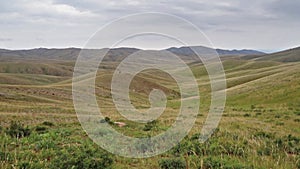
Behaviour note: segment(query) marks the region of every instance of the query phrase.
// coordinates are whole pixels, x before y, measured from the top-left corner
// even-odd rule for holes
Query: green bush
[[[295,122],[300,122],[300,119],[294,119]]]
[[[277,138],[275,141],[276,146],[280,148],[282,148],[284,145],[284,143],[282,139],[281,138]]]
[[[186,168],[186,164],[184,160],[180,158],[173,158],[169,159],[163,159],[159,161],[159,165],[161,169],[184,169]]]
[[[198,153],[199,152],[195,149],[197,145],[201,146],[198,144],[194,144],[196,143],[187,140],[183,140],[174,147],[171,150],[172,154],[174,154],[176,156],[180,156],[185,154],[189,155],[193,155]],[[202,155],[202,152],[201,153]]]
[[[107,123],[111,125],[112,125],[115,123],[112,121],[111,120],[109,117],[105,117],[105,118],[100,120],[100,123]]]
[[[45,121],[42,123],[42,124],[46,126],[50,126],[50,127],[55,125],[51,122]]]
[[[203,160],[203,169],[213,169],[217,168],[228,169],[250,169],[254,168],[252,166],[248,166],[243,164],[236,160],[233,160],[228,157],[208,157]]]
[[[300,154],[300,138],[299,138],[295,136],[293,136],[289,134],[286,138],[286,141],[287,143],[285,147],[286,147],[286,152],[290,153],[291,154]]]
[[[103,150],[95,146],[96,147],[87,144],[79,147],[71,147],[60,152],[53,161],[52,160],[49,168],[57,169],[55,168],[63,168],[82,169],[104,169],[111,168],[112,163],[113,165],[113,160],[110,154],[109,154]]]
[[[246,117],[251,117],[251,114],[247,113],[242,116]]]
[[[280,118],[282,116],[278,115],[273,116],[276,118]]]
[[[152,121],[151,121],[147,123],[146,124],[143,129],[145,131],[149,131],[156,127],[157,123],[157,122],[158,121],[154,120]]]
[[[284,122],[276,122],[275,125],[282,126],[284,125]]]
[[[295,113],[294,111],[294,114],[300,116],[300,111],[296,111]]]
[[[0,148],[0,163],[3,162],[11,163],[11,161],[12,163],[15,159],[13,154],[15,153],[6,152],[8,151],[2,150]]]
[[[0,150],[0,161],[4,161],[5,159],[5,153]]]
[[[46,127],[42,126],[36,126],[35,130],[36,132],[41,134],[46,133],[47,129]]]
[[[254,135],[255,137],[262,138],[269,138],[269,139],[274,137],[273,134],[267,133],[263,131],[258,131],[260,132],[256,132]]]
[[[30,163],[25,161],[23,161],[19,163],[18,166],[19,169],[24,169],[31,168],[30,165]]]
[[[110,122],[110,118],[109,117],[105,117],[105,119],[103,119],[107,122]]]
[[[259,155],[263,156],[263,155],[267,156],[271,155],[272,151],[272,149],[270,147],[266,146],[267,147],[258,148],[257,153]]]
[[[31,134],[31,130],[27,127],[24,127],[22,124],[18,122],[12,121],[10,125],[6,130],[6,133],[12,137],[18,138],[25,137],[29,136]]]
[[[257,111],[256,116],[262,115],[262,113],[258,112]]]
[[[227,142],[223,142],[220,146],[223,150],[222,154],[233,155],[235,156],[246,157],[247,153],[246,155],[246,146],[242,144],[239,143],[226,141]]]
[[[298,169],[300,168],[300,155],[298,155],[296,165]]]

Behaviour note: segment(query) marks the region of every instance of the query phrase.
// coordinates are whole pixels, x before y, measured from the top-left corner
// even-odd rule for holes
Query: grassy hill
[[[45,50],[48,59],[37,59],[42,53],[29,59],[19,58],[8,58],[1,55],[0,73],[0,168],[57,168],[61,167],[70,168],[80,165],[89,168],[143,168],[162,168],[169,165],[176,164],[190,168],[276,168],[283,169],[300,167],[300,64],[298,60],[298,48],[278,53],[256,57],[236,56],[223,59],[223,65],[226,73],[227,85],[227,99],[224,114],[217,130],[207,142],[200,144],[197,139],[207,115],[210,104],[210,85],[206,70],[202,63],[189,63],[191,68],[197,80],[201,97],[200,104],[200,113],[197,118],[196,123],[187,137],[171,150],[161,155],[145,159],[133,159],[120,157],[109,153],[96,146],[88,137],[79,124],[72,102],[72,72],[74,64],[74,59],[58,61],[56,55],[51,56],[51,52]],[[127,126],[123,127],[112,125],[116,130],[126,135],[134,137],[143,137],[152,136],[163,132],[169,128],[176,118],[180,107],[178,87],[173,79],[165,73],[157,70],[144,70],[135,77],[130,86],[130,98],[134,106],[141,111],[149,108],[148,95],[153,88],[160,89],[164,91],[168,99],[166,111],[155,122],[147,124],[137,123],[128,120],[119,114],[114,106],[110,92],[112,75],[118,63],[118,59],[108,59],[100,67],[96,80],[96,86],[97,100],[104,115],[112,121],[126,122]],[[18,139],[12,134],[16,127],[22,129],[28,127],[30,135]],[[13,125],[12,120],[23,125]],[[130,54],[133,50],[125,53],[121,57]]]
[[[296,62],[300,61],[300,47],[295,48],[291,49],[290,49],[283,51],[275,53],[263,55],[259,55],[245,56],[241,58],[247,59],[264,60],[268,60],[282,62]]]
[[[0,61],[13,61],[15,60],[20,61],[29,60],[30,62],[35,61],[75,61],[81,50],[80,48],[51,49],[43,48],[35,48],[37,49],[19,50],[12,50],[0,49]],[[203,54],[209,53],[216,52],[221,56],[233,56],[256,55],[261,55],[265,53],[259,51],[253,50],[245,50],[247,49],[240,50],[236,50],[214,49],[210,48],[201,46],[190,46],[192,47],[169,48],[161,51],[166,50],[173,53],[177,55],[182,59],[186,61],[197,61],[200,59],[195,54],[193,50],[197,51]],[[106,57],[105,55],[104,60],[109,62],[118,61],[122,60],[129,55],[142,49],[120,47],[122,48],[105,49],[107,48],[99,49],[84,49],[93,53],[96,52],[100,52],[107,51]]]
[[[37,74],[44,75],[65,76],[70,76],[73,74],[73,70],[74,62],[55,62],[43,61],[45,62],[38,61],[40,62],[34,61],[24,61],[20,60],[22,61],[5,61],[0,63],[0,73],[4,73],[27,74]]]
[[[81,49],[77,48],[56,49],[39,48],[35,49],[23,50],[9,50],[1,49],[0,52],[0,60],[33,60],[31,59],[38,60],[75,60],[77,57]]]

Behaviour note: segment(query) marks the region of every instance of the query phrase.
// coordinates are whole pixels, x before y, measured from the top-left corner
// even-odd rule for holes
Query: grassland
[[[201,63],[194,63],[190,66],[198,82],[201,99],[200,113],[189,135],[179,144],[169,151],[161,155],[144,159],[133,159],[116,156],[103,150],[93,143],[81,127],[73,107],[72,98],[72,72],[74,61],[50,61],[43,63],[39,60],[24,61],[20,60],[10,60],[0,63],[0,168],[131,168],[173,168],[198,168],[272,168],[287,169],[300,168],[300,62],[291,62],[285,63],[274,60],[253,59],[247,60],[232,57],[223,60],[227,81],[227,101],[223,117],[217,130],[207,142],[200,144],[197,139],[206,117],[210,103],[210,85],[206,70]],[[96,90],[99,106],[104,115],[112,121],[119,121],[127,123],[125,127],[112,126],[118,131],[126,135],[136,137],[144,137],[161,133],[168,129],[176,118],[180,104],[178,87],[173,79],[165,73],[157,70],[146,70],[138,74],[131,83],[130,90],[130,97],[134,106],[142,111],[149,107],[148,95],[153,88],[160,89],[166,93],[168,100],[166,111],[152,124],[141,124],[129,121],[119,114],[113,104],[110,92],[110,84],[113,71],[117,63],[113,62],[107,62],[100,66],[96,81]],[[30,131],[30,135],[22,136],[26,130]],[[21,131],[21,135],[13,135]]]

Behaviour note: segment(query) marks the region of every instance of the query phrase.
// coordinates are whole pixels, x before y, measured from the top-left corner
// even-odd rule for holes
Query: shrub
[[[15,160],[14,153],[13,153],[0,149],[0,163],[5,162],[11,163]]]
[[[41,134],[46,132],[47,130],[47,128],[43,126],[37,126],[35,129],[36,132],[41,133]]]
[[[281,138],[277,138],[275,141],[276,146],[282,148],[284,143],[283,144],[283,140]]]
[[[244,157],[247,155],[245,151],[246,149],[245,145],[237,143],[238,142],[234,142],[224,141],[226,142],[222,142],[222,144],[220,146],[222,147],[223,151],[222,153],[225,154]]]
[[[0,150],[0,161],[4,161],[5,159],[5,153]]]
[[[65,151],[61,151],[51,163],[49,168],[64,168],[81,169],[85,168],[92,169],[100,169],[111,168],[112,163],[113,165],[113,160],[110,154],[109,154],[103,150],[97,147],[94,147],[90,145],[82,145],[84,146],[76,147],[71,147]]]
[[[176,156],[184,155],[185,154],[192,155],[196,153],[197,154],[195,147],[199,145],[197,145],[190,141],[183,140],[171,149],[172,154],[174,154]],[[201,153],[202,155],[202,152]]]
[[[18,168],[23,169],[31,168],[30,167],[30,163],[25,161],[24,162],[20,162],[18,165]]]
[[[152,128],[152,126],[147,124],[146,124],[143,129],[143,131],[150,131]]]
[[[257,154],[263,156],[264,155],[268,156],[271,155],[272,151],[270,147],[269,146],[265,146],[267,147],[260,148],[257,150]]]
[[[25,137],[29,136],[31,134],[31,130],[27,127],[24,127],[21,123],[13,121],[12,121],[9,127],[7,128],[6,133],[12,137],[18,138]]]
[[[203,169],[213,169],[217,168],[230,169],[249,169],[254,167],[250,166],[249,166],[242,164],[239,162],[235,160],[233,160],[227,157],[223,158],[219,157],[208,157],[203,160]]]
[[[284,122],[276,122],[275,124],[279,126],[283,126],[284,124]]]
[[[296,165],[298,169],[300,168],[300,155],[298,155]]]
[[[295,113],[294,111],[294,114],[300,116],[300,111],[296,111]]]
[[[156,127],[157,123],[157,122],[158,121],[155,120],[151,121],[147,123],[146,124],[143,129],[145,131],[149,131],[153,128]]]
[[[144,153],[150,152],[150,153],[154,151],[155,149],[154,147],[154,150],[152,145],[158,144],[158,142],[157,141],[150,138],[152,136],[148,135],[146,136],[150,139],[147,139],[135,142],[135,146],[134,146],[133,150],[136,151]]]
[[[186,164],[184,160],[181,158],[173,158],[169,159],[163,159],[159,161],[159,165],[161,169],[184,169],[186,168]]]
[[[248,117],[252,116],[248,113],[244,114],[244,117]]]
[[[262,113],[258,112],[257,111],[256,116],[262,115]]]
[[[109,123],[110,122],[110,118],[109,117],[105,117],[105,119],[104,120]]]
[[[265,131],[258,131],[260,132],[256,132],[254,135],[255,137],[264,138],[273,138],[274,136],[272,134],[264,132]]]
[[[111,125],[112,125],[115,123],[112,121],[111,120],[109,117],[105,117],[105,118],[100,120],[100,123],[107,123]]]
[[[288,153],[295,154],[300,154],[300,138],[299,138],[295,136],[293,136],[289,134],[286,139],[287,144],[286,146],[286,150]]]
[[[104,121],[105,119],[105,123],[106,122],[111,125],[114,125],[114,123],[109,117],[105,117]]]
[[[275,115],[275,118],[280,118],[282,116],[278,115]]]
[[[45,121],[41,124],[48,126],[50,126],[50,127],[55,125],[51,122]]]
[[[295,122],[300,122],[300,119],[294,119]]]

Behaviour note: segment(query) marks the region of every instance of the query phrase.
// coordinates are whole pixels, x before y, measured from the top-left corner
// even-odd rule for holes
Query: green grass
[[[300,61],[300,49],[299,47],[297,48],[291,49],[284,51],[276,53],[266,55],[262,57],[257,58],[257,60],[270,60],[282,62],[295,62]]]
[[[85,168],[172,168],[217,168],[299,168],[300,150],[299,144],[300,136],[300,62],[282,63],[271,61],[240,60],[231,58],[223,61],[227,79],[227,99],[225,111],[218,129],[206,143],[200,144],[197,139],[207,115],[210,99],[210,85],[205,68],[202,64],[194,63],[191,67],[199,85],[201,101],[200,111],[195,124],[188,136],[172,149],[165,153],[154,157],[143,159],[131,159],[110,154],[93,143],[81,127],[78,121],[73,107],[71,85],[71,71],[73,63],[69,62],[59,63],[53,61],[47,64],[29,63],[4,62],[0,64],[0,107],[0,168],[58,168],[62,166],[66,168],[78,167]],[[166,94],[168,99],[166,111],[154,123],[142,124],[127,120],[119,114],[113,104],[110,92],[110,80],[116,63],[104,64],[105,69],[98,72],[96,82],[96,91],[99,106],[105,117],[109,117],[113,121],[126,122],[126,127],[112,126],[119,132],[132,137],[143,137],[162,133],[168,129],[176,119],[180,105],[178,87],[173,79],[165,73],[155,70],[146,70],[138,74],[134,79],[130,87],[130,97],[133,105],[140,110],[146,110],[150,105],[148,98],[149,92],[154,88],[163,90]],[[11,137],[8,133],[11,121],[18,121],[30,129],[31,134],[25,137],[19,138]],[[49,73],[41,72],[43,66]],[[32,69],[25,71],[27,67],[33,67]],[[82,80],[91,77],[86,75]]]

